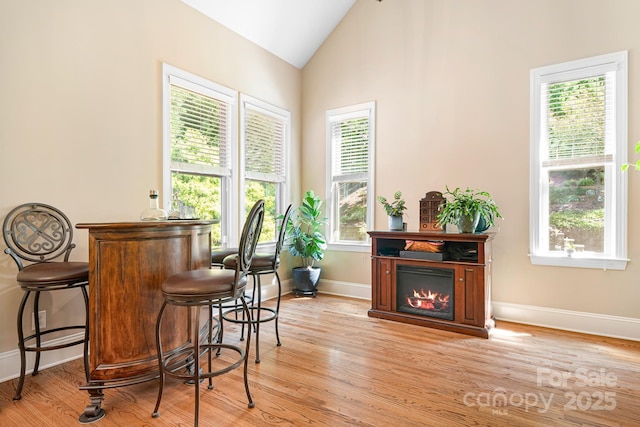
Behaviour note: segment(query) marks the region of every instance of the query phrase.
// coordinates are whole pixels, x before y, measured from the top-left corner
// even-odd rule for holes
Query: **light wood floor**
[[[264,324],[261,331],[261,364],[250,363],[250,382],[257,407],[248,410],[240,369],[216,378],[214,391],[202,386],[200,425],[212,426],[423,426],[640,426],[640,343],[571,333],[498,321],[496,331],[489,340],[367,317],[369,302],[320,294],[316,299],[285,296],[280,315],[281,347],[276,347],[273,323]],[[17,379],[0,384],[0,426],[77,426],[79,415],[89,403],[88,394],[77,387],[83,383],[80,360],[46,370],[27,379],[21,401],[11,401]],[[169,378],[158,418],[151,418],[157,392],[157,382],[106,390],[103,405],[108,414],[94,426],[190,426],[193,421],[193,388]],[[238,339],[233,325],[227,328],[227,338]]]

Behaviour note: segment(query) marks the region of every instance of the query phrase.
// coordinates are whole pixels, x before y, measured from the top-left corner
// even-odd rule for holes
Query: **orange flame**
[[[408,305],[414,308],[429,310],[443,310],[447,309],[450,297],[448,294],[444,295],[437,292],[433,292],[429,289],[426,293],[423,288],[419,292],[414,289],[413,292],[413,296],[409,296],[405,299]]]

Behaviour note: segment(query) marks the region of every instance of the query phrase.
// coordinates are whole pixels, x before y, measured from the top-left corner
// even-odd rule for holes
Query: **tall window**
[[[530,246],[532,263],[538,264],[613,269],[624,269],[626,265],[626,177],[621,170],[621,165],[626,162],[627,148],[626,122],[627,112],[627,52],[611,54],[531,70],[531,209]]]
[[[265,199],[265,214],[262,231],[260,237],[259,243],[275,242],[278,231],[276,227],[276,217],[284,212],[285,208],[287,181],[287,158],[290,123],[290,113],[286,111],[245,95],[241,95],[241,133],[243,168],[244,172],[243,181],[245,210],[248,212],[256,201],[260,199]]]
[[[169,204],[176,200],[194,208],[196,217],[204,219],[220,219],[219,223],[212,225],[212,245],[218,246],[228,243],[235,227],[229,219],[234,217],[231,213],[233,204],[230,196],[232,183],[236,120],[237,96],[235,92],[194,75],[164,64],[163,69],[164,85],[163,89],[164,107],[164,197],[165,207],[172,208]]]
[[[329,193],[327,198],[330,230],[328,234],[330,243],[349,245],[362,245],[368,243],[367,230],[373,227],[373,193],[374,136],[375,126],[375,102],[371,102],[348,107],[327,111],[328,182],[327,187]]]

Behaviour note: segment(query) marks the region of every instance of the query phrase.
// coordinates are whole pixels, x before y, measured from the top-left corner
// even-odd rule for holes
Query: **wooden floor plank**
[[[397,426],[640,426],[640,343],[554,330],[499,321],[494,334],[486,339],[367,317],[370,302],[321,294],[316,298],[284,297],[280,315],[281,348],[277,346],[272,322],[261,325],[261,364],[250,363],[250,382],[257,407],[248,409],[240,369],[216,378],[214,391],[201,387],[201,426]],[[42,371],[37,377],[27,377],[22,401],[12,401],[17,379],[0,384],[0,426],[74,426],[89,401],[87,392],[77,389],[83,383],[81,362],[77,360]],[[105,391],[104,408],[108,415],[92,425],[103,427],[120,426],[191,426],[193,421],[193,387],[168,378],[158,418],[151,418],[157,395],[157,381]],[[238,341],[239,329],[236,324],[225,328],[226,339]]]

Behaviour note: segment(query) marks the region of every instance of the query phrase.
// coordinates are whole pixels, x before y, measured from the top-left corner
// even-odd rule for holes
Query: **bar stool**
[[[212,250],[211,255],[211,264],[212,268],[225,268],[223,261],[228,256],[238,254],[238,247],[233,247],[231,248],[221,248]],[[232,301],[225,304],[221,304],[218,308],[220,313],[219,317],[220,321],[219,327],[223,329],[222,318],[222,313],[228,310],[234,310],[237,319],[239,315],[243,315],[242,305],[237,301]],[[246,289],[244,295],[246,303],[253,305],[253,295],[255,292],[255,283],[252,294],[249,294]],[[241,331],[240,340],[243,341],[244,337],[245,323],[241,323]]]
[[[237,259],[237,266],[234,270],[222,269],[204,269],[188,271],[170,276],[162,283],[163,302],[156,322],[156,346],[159,364],[160,381],[157,402],[151,417],[158,417],[161,400],[166,376],[180,378],[194,384],[195,390],[195,405],[194,426],[198,426],[200,395],[200,379],[208,379],[208,388],[213,389],[212,378],[234,370],[244,362],[244,385],[250,408],[255,406],[248,384],[248,356],[250,348],[250,333],[247,337],[245,348],[223,343],[223,334],[221,328],[216,337],[212,332],[211,319],[208,320],[208,334],[201,340],[199,321],[201,307],[217,307],[226,302],[239,300],[247,317],[251,314],[244,298],[244,292],[248,279],[247,278],[261,230],[264,216],[264,201],[260,200],[253,207],[246,220],[241,237]],[[194,311],[191,317],[194,324],[189,345],[165,357],[162,350],[161,327],[162,319],[167,305],[182,306]],[[238,354],[234,361],[214,370],[212,364],[213,355],[219,356],[219,352],[226,349]],[[201,373],[200,358],[207,355],[207,370]]]
[[[3,235],[7,248],[3,251],[13,258],[19,269],[16,279],[24,293],[17,314],[17,327],[21,366],[19,380],[13,400],[20,400],[26,373],[26,352],[35,352],[35,361],[32,376],[36,376],[39,372],[40,356],[42,352],[56,350],[82,344],[84,345],[83,353],[85,376],[88,382],[89,376],[88,351],[89,334],[88,321],[89,317],[87,288],[89,267],[87,262],[68,262],[71,251],[75,246],[73,242],[73,229],[70,220],[59,210],[49,205],[37,203],[27,203],[17,207],[8,213],[3,222]],[[85,310],[85,325],[72,325],[54,328],[43,331],[40,326],[38,317],[40,293],[79,288],[83,295]],[[49,334],[68,330],[83,330],[83,338],[59,345],[42,346],[42,337]],[[33,318],[35,333],[26,337],[24,335],[23,317],[28,298],[33,291]],[[54,261],[62,256],[64,261]],[[34,339],[36,344],[29,344]]]
[[[253,300],[250,309],[252,316],[249,318],[240,318],[236,315],[239,311],[238,307],[227,311],[222,314],[224,320],[234,323],[253,325],[256,335],[256,356],[255,363],[260,363],[259,346],[259,332],[260,324],[274,320],[277,346],[281,346],[278,327],[278,317],[282,291],[281,282],[278,272],[280,261],[280,256],[285,238],[287,225],[293,212],[292,205],[289,205],[282,217],[282,222],[280,226],[279,236],[275,246],[274,252],[269,254],[259,253],[255,254],[250,269],[250,273],[253,277]],[[275,309],[262,306],[261,289],[261,276],[267,274],[273,274],[276,278],[278,286],[277,300]],[[226,269],[236,269],[237,257],[230,255],[223,259],[223,264]],[[235,317],[229,317],[233,313]],[[257,307],[253,304],[257,302]],[[261,316],[264,312],[265,317]]]

